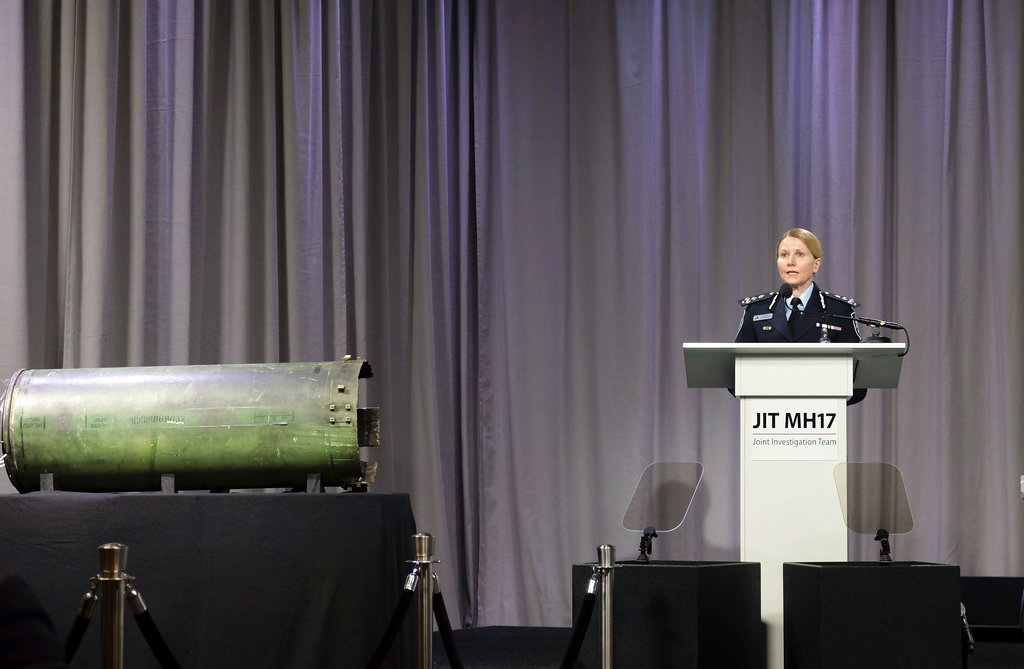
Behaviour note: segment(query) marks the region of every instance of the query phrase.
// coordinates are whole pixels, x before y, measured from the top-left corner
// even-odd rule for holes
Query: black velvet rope
[[[397,635],[408,609],[415,591],[404,587],[401,593],[396,609],[388,626],[374,654],[366,665],[366,669],[377,669],[381,666],[391,647]]]
[[[463,669],[463,663],[456,647],[452,629],[444,601],[440,590],[436,590],[433,595],[433,602],[434,614],[449,663],[451,669]]]
[[[148,610],[134,616],[134,617],[151,651],[154,655],[162,669],[181,669],[180,665],[176,660],[156,626]],[[70,664],[73,659],[88,628],[91,618],[77,615],[70,630],[64,645],[64,658],[66,663]]]
[[[156,626],[148,610],[134,616],[137,623],[151,651],[163,669],[181,669],[180,665],[176,660]]]
[[[590,623],[596,600],[596,593],[588,591],[585,595],[573,631],[572,639],[560,666],[563,669],[572,669],[576,662],[585,636]]]
[[[90,623],[90,619],[81,615],[77,615],[66,639],[64,644],[65,662],[70,664],[80,645],[82,639]]]

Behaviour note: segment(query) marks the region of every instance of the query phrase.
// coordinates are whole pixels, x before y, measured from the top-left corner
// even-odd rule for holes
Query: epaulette
[[[856,302],[854,299],[824,291],[820,291],[823,295],[829,298],[846,303],[847,304],[854,308],[859,307],[860,303]]]
[[[751,296],[742,299],[738,301],[741,306],[745,307],[757,302],[772,298],[773,296],[777,295],[778,291],[771,291],[766,293]]]

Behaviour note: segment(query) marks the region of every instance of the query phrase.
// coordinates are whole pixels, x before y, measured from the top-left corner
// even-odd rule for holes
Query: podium
[[[741,440],[740,479],[740,560],[761,562],[761,616],[767,627],[768,667],[783,668],[783,562],[831,562],[847,560],[847,529],[832,473],[837,464],[846,462],[846,401],[856,388],[895,388],[898,384],[904,343],[833,344],[749,343],[685,343],[683,352],[689,388],[732,388],[740,401]]]

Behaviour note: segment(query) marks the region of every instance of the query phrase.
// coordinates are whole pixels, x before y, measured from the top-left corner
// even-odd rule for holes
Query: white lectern
[[[740,401],[741,439],[740,490],[740,560],[761,563],[761,615],[768,628],[767,666],[780,669],[784,666],[783,643],[783,562],[847,561],[847,529],[833,475],[835,465],[846,462],[846,401],[856,388],[895,388],[899,380],[904,343],[830,344],[774,344],[686,343],[683,350],[689,388],[732,388]]]

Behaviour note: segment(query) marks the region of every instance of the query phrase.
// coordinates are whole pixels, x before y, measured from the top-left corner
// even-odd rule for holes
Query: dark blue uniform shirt
[[[741,299],[740,303],[744,308],[743,318],[735,339],[736,343],[816,343],[822,341],[823,332],[827,333],[829,341],[833,343],[858,343],[861,338],[855,322],[838,316],[853,316],[859,303],[851,299],[821,291],[815,283],[812,293],[794,332],[790,332],[785,304],[776,291]],[[866,389],[856,389],[846,404],[854,404],[863,400],[866,395]]]
[[[834,343],[858,343],[861,338],[855,322],[839,316],[853,316],[858,303],[852,299],[820,291],[816,283],[794,333],[790,331],[787,321],[787,310],[785,304],[776,291],[744,298],[739,302],[744,308],[743,318],[735,339],[736,343],[767,343],[771,342],[816,343],[822,340],[823,331],[827,333],[829,340]]]

